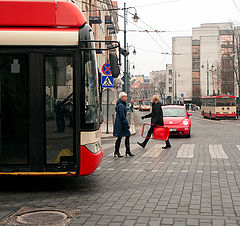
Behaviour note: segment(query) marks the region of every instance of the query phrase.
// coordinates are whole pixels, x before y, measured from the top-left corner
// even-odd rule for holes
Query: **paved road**
[[[67,210],[78,210],[77,215],[70,220],[69,225],[138,225],[240,225],[240,120],[210,120],[201,118],[200,112],[194,112],[192,118],[192,138],[171,138],[172,149],[166,150],[161,149],[165,142],[152,140],[144,150],[135,143],[143,140],[139,135],[131,136],[131,148],[135,156],[118,159],[113,157],[115,139],[107,139],[103,140],[104,156],[103,161],[99,168],[93,175],[83,178],[10,178],[1,180],[0,191],[0,219],[18,210],[23,206],[38,207]],[[146,113],[136,112],[136,119]],[[124,146],[121,146],[121,153],[125,154]]]

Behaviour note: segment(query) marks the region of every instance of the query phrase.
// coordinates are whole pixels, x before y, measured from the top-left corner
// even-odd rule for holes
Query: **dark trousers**
[[[149,130],[145,139],[143,143],[144,148],[145,147],[149,140],[154,131],[154,127],[156,126],[152,125],[151,126]],[[170,145],[169,138],[166,142],[166,145],[169,146]]]
[[[115,144],[115,153],[119,153],[120,146],[122,137],[118,137]],[[125,141],[126,152],[129,152],[130,150],[130,136],[126,136]]]

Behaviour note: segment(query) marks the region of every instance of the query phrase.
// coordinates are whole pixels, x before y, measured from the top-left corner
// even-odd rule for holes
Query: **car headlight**
[[[183,125],[188,125],[188,121],[186,120],[184,120],[183,123]]]

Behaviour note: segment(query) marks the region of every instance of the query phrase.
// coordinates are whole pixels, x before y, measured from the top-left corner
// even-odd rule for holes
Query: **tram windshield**
[[[98,77],[96,59],[96,54],[95,47],[94,42],[91,42],[91,40],[94,40],[93,35],[93,33],[90,26],[89,25],[85,25],[85,26],[82,30],[81,36],[81,40],[87,42],[83,42],[82,47],[86,49],[83,53],[84,60],[85,92],[84,91],[85,99],[84,118],[82,121],[82,125],[83,129],[94,129],[98,128],[99,124],[100,105],[99,96],[99,90]]]

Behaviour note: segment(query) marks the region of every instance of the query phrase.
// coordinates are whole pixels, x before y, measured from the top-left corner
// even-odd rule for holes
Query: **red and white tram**
[[[94,47],[93,36],[91,28],[86,22],[84,15],[74,3],[68,2],[46,0],[48,1],[0,1],[0,175],[90,175],[99,165],[103,156],[103,151],[101,145],[101,139],[99,117],[99,111],[100,105],[98,77]]]

